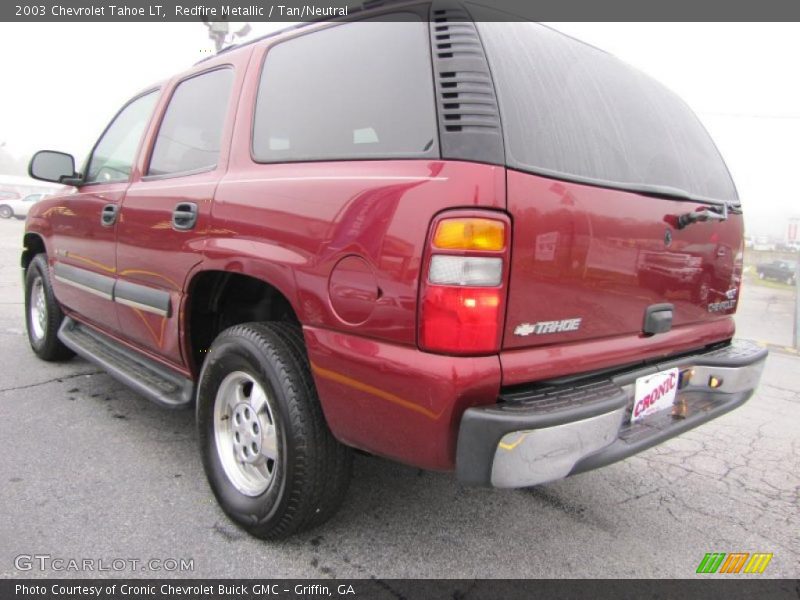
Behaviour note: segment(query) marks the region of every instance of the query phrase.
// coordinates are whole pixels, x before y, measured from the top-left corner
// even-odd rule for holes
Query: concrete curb
[[[759,346],[767,348],[771,352],[777,352],[794,356],[800,356],[800,350],[790,346],[786,346],[775,344],[770,343],[765,341],[758,340],[754,340]]]

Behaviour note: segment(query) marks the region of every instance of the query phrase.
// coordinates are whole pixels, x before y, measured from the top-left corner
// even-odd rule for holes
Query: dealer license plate
[[[679,372],[678,368],[674,368],[643,377],[637,378],[635,386],[635,396],[631,419],[631,424],[655,413],[672,407],[676,397],[679,379]]]

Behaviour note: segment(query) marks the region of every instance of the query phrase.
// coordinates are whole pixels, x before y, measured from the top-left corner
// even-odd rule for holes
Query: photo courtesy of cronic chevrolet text
[[[410,2],[364,10],[344,20],[305,24],[224,50],[185,71],[135,93],[113,118],[82,165],[66,154],[47,149],[34,154],[28,172],[37,179],[72,186],[29,207],[22,256],[28,337],[33,350],[42,360],[57,361],[79,354],[161,406],[196,410],[199,447],[210,487],[228,517],[255,536],[277,540],[326,522],[345,499],[355,450],[429,470],[451,471],[464,484],[509,488],[536,486],[619,461],[723,415],[747,401],[758,385],[767,351],[735,338],[734,320],[743,272],[743,216],[735,185],[714,143],[687,105],[661,84],[604,52],[534,22],[503,20],[503,15],[476,4]]]

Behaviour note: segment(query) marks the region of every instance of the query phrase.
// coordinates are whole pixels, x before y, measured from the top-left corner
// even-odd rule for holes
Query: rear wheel
[[[285,323],[250,323],[232,327],[220,334],[210,349],[200,377],[197,411],[200,445],[204,467],[211,487],[222,508],[231,519],[255,536],[270,539],[279,539],[320,524],[332,516],[343,500],[350,477],[352,452],[335,440],[327,427],[315,389],[299,328]]]
[[[4,205],[0,206],[0,218],[7,219],[11,218],[14,214],[12,208],[7,205]]]
[[[64,315],[54,295],[50,280],[46,255],[38,254],[33,259],[26,270],[25,285],[25,302],[27,331],[30,344],[33,350],[39,358],[48,361],[66,360],[74,356],[74,352],[64,345],[57,337],[58,330],[64,320]]]

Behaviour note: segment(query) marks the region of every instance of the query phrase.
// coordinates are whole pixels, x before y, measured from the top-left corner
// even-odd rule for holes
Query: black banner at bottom
[[[71,600],[92,599],[101,600],[164,599],[203,600],[244,600],[280,598],[291,599],[320,599],[324,598],[408,600],[423,599],[475,600],[556,599],[636,599],[682,600],[689,598],[730,600],[758,598],[797,599],[800,595],[800,582],[793,580],[730,577],[725,579],[665,580],[487,580],[408,579],[296,580],[266,578],[262,580],[134,579],[48,579],[36,580],[0,579],[0,599],[31,600]]]

